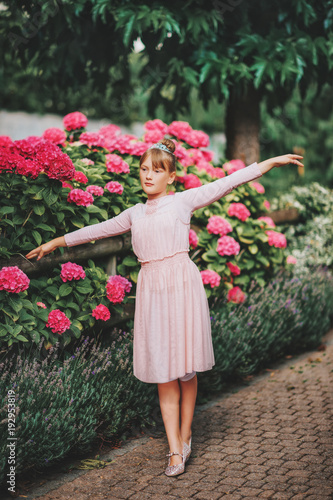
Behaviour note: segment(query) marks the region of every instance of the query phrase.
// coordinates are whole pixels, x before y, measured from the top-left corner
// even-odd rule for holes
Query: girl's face
[[[168,184],[172,184],[176,176],[176,172],[169,173],[161,167],[154,168],[151,161],[149,155],[140,167],[140,180],[142,188],[147,195],[148,195],[148,199],[153,199],[161,197],[167,194],[166,190]]]

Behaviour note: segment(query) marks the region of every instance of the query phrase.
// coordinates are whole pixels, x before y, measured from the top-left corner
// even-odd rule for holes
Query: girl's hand
[[[39,260],[44,256],[52,252],[56,249],[61,246],[66,246],[65,242],[64,237],[60,237],[52,240],[36,248],[29,252],[26,256],[26,258],[30,259],[36,257],[38,261]]]
[[[301,167],[305,167],[304,166],[299,160],[303,158],[302,156],[294,154],[287,154],[280,156],[271,158],[259,163],[258,165],[262,173],[263,174],[269,171],[270,170],[274,167],[279,167],[290,164],[292,163]]]

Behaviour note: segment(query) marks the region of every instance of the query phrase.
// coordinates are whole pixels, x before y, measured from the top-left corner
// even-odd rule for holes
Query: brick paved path
[[[192,455],[187,465],[185,474],[172,478],[165,476],[164,471],[167,464],[166,454],[168,450],[165,434],[136,440],[129,451],[114,450],[112,456],[119,455],[112,464],[101,470],[92,470],[46,493],[31,492],[25,498],[42,500],[59,499],[139,499],[215,499],[224,498],[231,500],[260,498],[271,499],[317,500],[333,498],[333,331],[326,339],[326,350],[305,354],[276,366],[276,370],[254,378],[250,385],[240,388],[239,392],[227,394],[194,415]]]

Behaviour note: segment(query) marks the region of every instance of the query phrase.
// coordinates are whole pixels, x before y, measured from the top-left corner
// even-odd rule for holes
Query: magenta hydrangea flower
[[[16,266],[5,267],[1,268],[0,273],[0,289],[12,293],[19,293],[26,290],[29,286],[30,280],[26,274],[20,269]]]
[[[232,173],[237,171],[246,167],[245,163],[241,160],[237,159],[233,159],[235,160],[232,160],[223,164],[223,168],[227,171],[228,175],[232,174]]]
[[[0,147],[8,147],[12,145],[13,143],[12,139],[8,136],[2,135],[0,135]]]
[[[115,181],[109,181],[105,186],[105,190],[106,188],[109,192],[119,194],[121,195],[123,193],[124,187],[119,182]]]
[[[190,245],[193,249],[197,247],[198,243],[198,237],[196,233],[193,229],[190,229],[189,234],[189,243]]]
[[[125,278],[119,275],[114,275],[109,278],[107,282],[106,288],[107,298],[113,303],[120,303],[124,300],[125,292],[129,292],[133,284]]]
[[[70,184],[64,181],[63,183],[62,181],[62,187],[64,188],[68,188],[72,190],[73,188],[74,187]]]
[[[251,214],[249,210],[247,208],[243,203],[231,203],[229,207],[227,212],[229,216],[235,216],[242,221],[245,221]]]
[[[227,262],[226,264],[229,269],[233,275],[238,276],[236,275],[240,275],[241,271],[239,267],[238,266],[231,263],[232,262]]]
[[[80,171],[75,171],[74,180],[78,182],[83,184],[87,184],[88,183],[88,179],[84,173]]]
[[[43,169],[42,165],[38,161],[29,159],[25,159],[27,160],[20,161],[17,163],[16,168],[16,174],[21,175],[28,177],[28,176],[32,178],[32,179],[36,179]]]
[[[271,227],[276,227],[275,223],[274,222],[271,217],[266,216],[262,216],[257,219],[257,220],[261,220],[265,222],[266,222],[267,225]],[[260,226],[263,227],[264,227],[264,225],[264,224]]]
[[[286,248],[287,244],[286,236],[281,233],[272,230],[268,230],[266,231],[265,231],[268,237],[268,244],[277,248]]]
[[[94,185],[90,185],[86,187],[86,192],[88,192],[95,196],[101,196],[104,194],[104,190],[102,187]]]
[[[216,215],[212,216],[208,219],[207,230],[210,234],[219,234],[223,236],[232,231],[232,227],[228,221],[220,216]]]
[[[60,276],[63,282],[72,281],[73,279],[76,280],[83,279],[87,276],[82,266],[79,265],[75,263],[68,262],[66,263],[61,265],[61,272]]]
[[[228,291],[227,297],[227,301],[230,302],[230,301],[236,303],[241,303],[245,301],[246,296],[239,286],[236,286],[234,287]]]
[[[52,127],[45,130],[42,135],[43,138],[55,144],[57,144],[64,145],[66,141],[66,133],[61,129],[56,127]]]
[[[217,246],[217,251],[221,256],[228,255],[237,255],[240,251],[240,246],[238,242],[232,237],[228,236],[222,236],[222,237],[218,239]]]
[[[63,119],[63,123],[66,130],[69,131],[75,130],[86,127],[88,120],[86,116],[82,113],[77,111],[78,112],[73,112],[66,115]]]
[[[106,154],[106,168],[108,172],[121,173],[130,173],[130,168],[127,162],[124,161],[119,155],[115,154]]]
[[[221,278],[215,271],[207,269],[207,270],[200,271],[201,277],[204,285],[209,284],[210,284],[211,288],[218,287],[220,284]]]
[[[198,176],[197,176],[194,174],[188,174],[184,176],[184,183],[185,189],[189,189],[198,187],[202,185],[202,183]]]
[[[249,184],[259,193],[265,193],[265,189],[263,185],[258,182],[254,181]]]
[[[55,333],[61,334],[65,332],[66,330],[70,328],[71,323],[69,319],[63,312],[58,309],[55,309],[50,312],[48,316],[48,322],[46,323],[46,327],[51,328],[52,332]]]
[[[111,316],[109,309],[104,305],[103,304],[99,304],[92,312],[92,316],[99,320],[99,319],[105,321],[109,320]]]
[[[68,194],[67,201],[70,203],[74,203],[79,206],[86,206],[86,207],[92,204],[93,204],[94,200],[93,196],[90,193],[77,188],[78,189],[72,189]]]

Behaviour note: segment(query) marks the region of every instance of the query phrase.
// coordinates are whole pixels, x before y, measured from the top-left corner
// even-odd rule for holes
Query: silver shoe
[[[184,442],[184,445],[185,460],[185,464],[188,460],[191,454],[191,442],[192,438],[191,436],[190,441],[188,446],[186,442]]]
[[[186,443],[184,443],[183,450],[183,454],[182,454],[175,452],[170,452],[165,456],[170,457],[174,455],[178,455],[182,457],[182,463],[171,466],[170,463],[170,459],[169,457],[168,465],[164,473],[168,476],[174,476],[179,475],[185,472],[185,454],[184,450],[185,450]]]

